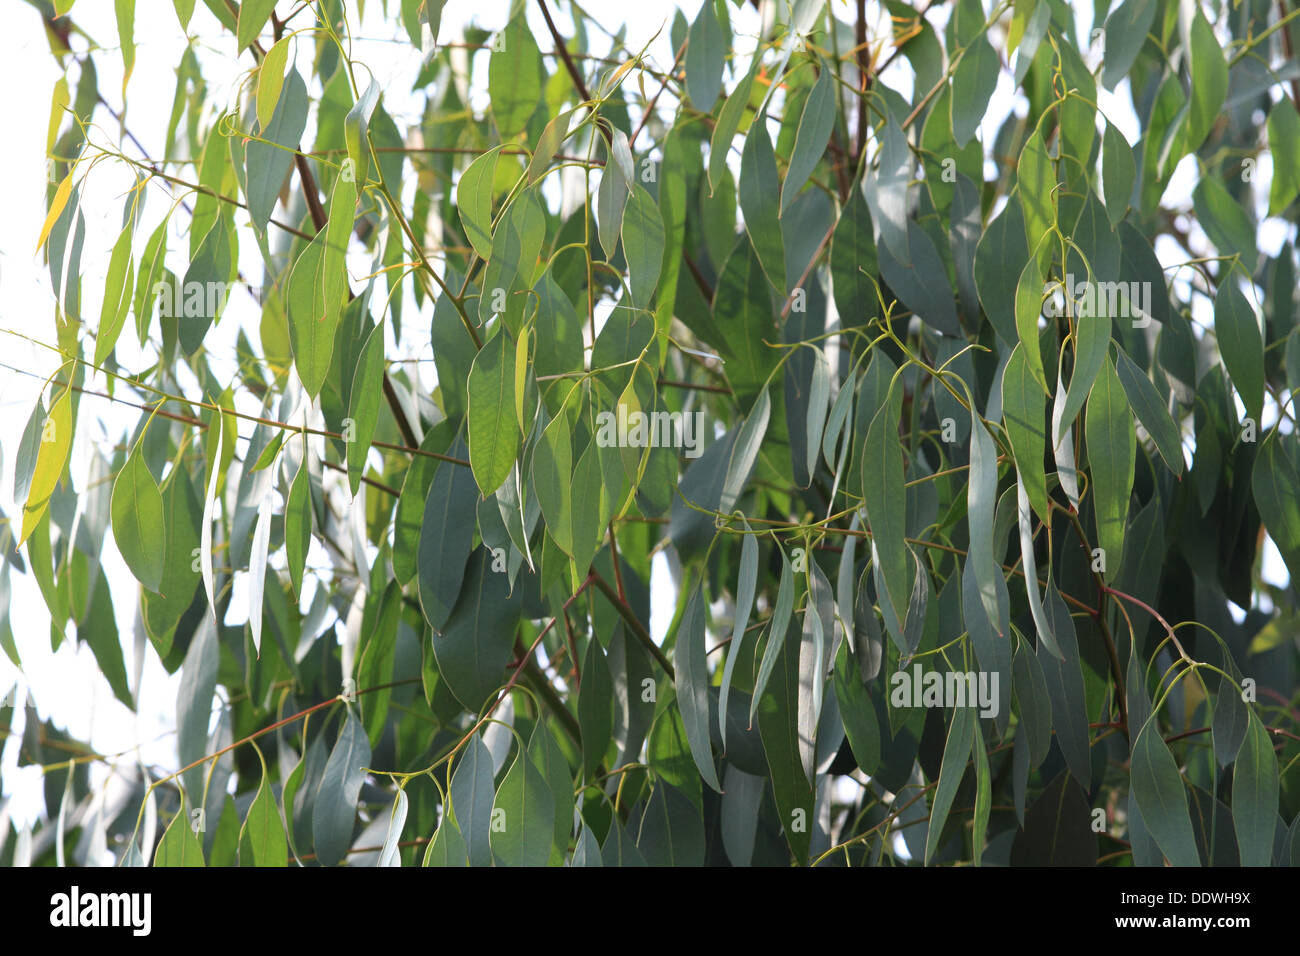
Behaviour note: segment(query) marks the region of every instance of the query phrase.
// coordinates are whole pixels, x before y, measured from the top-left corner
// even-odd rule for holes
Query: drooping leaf
[[[351,843],[358,801],[371,755],[369,743],[363,728],[355,713],[349,709],[324,769],[313,810],[312,827],[314,845],[317,858],[324,865],[335,865],[343,859]]]
[[[1188,809],[1188,802],[1183,782],[1173,757],[1160,735],[1158,723],[1154,719],[1148,721],[1134,739],[1130,763],[1132,794],[1141,812],[1143,821],[1165,856],[1175,866],[1198,867],[1200,862]]]
[[[111,509],[114,538],[127,565],[142,585],[152,591],[158,591],[162,580],[164,563],[165,520],[162,496],[137,445],[128,458],[113,484]]]
[[[705,626],[703,601],[700,589],[696,587],[691,594],[679,625],[674,653],[674,664],[680,709],[692,756],[705,782],[716,791],[721,791],[710,743],[709,720],[709,688],[705,647]]]
[[[469,405],[467,413],[469,456],[475,480],[483,496],[492,495],[501,485],[514,466],[520,443],[519,427],[514,414],[515,398],[515,383],[513,363],[513,343],[503,329],[479,351],[470,370],[468,383]]]
[[[1134,478],[1136,437],[1130,409],[1117,373],[1108,356],[1088,398],[1085,429],[1092,480],[1093,507],[1097,528],[1097,542],[1105,556],[1105,578],[1111,581],[1118,572],[1123,554],[1129,502]]]
[[[545,866],[550,856],[554,821],[554,798],[544,778],[525,753],[519,753],[503,780],[494,800],[490,833],[491,851],[498,864],[510,866]]]

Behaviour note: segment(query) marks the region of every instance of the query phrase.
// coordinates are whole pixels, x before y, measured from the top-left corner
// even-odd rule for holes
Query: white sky
[[[45,215],[44,146],[51,91],[61,75],[33,9],[18,4],[0,32],[0,57],[11,94],[0,101],[1,127],[15,132],[0,155],[4,181],[10,184],[0,236],[0,328],[53,341],[53,301],[47,267],[33,251]],[[166,675],[152,650],[147,651],[136,715],[113,698],[88,649],[75,650],[74,629],[57,653],[49,652],[49,614],[31,576],[11,573],[13,630],[26,668],[22,675],[0,655],[0,696],[14,683],[31,689],[38,711],[104,754],[139,748],[140,760],[175,768],[175,701],[178,678]],[[173,98],[175,73],[185,42],[168,2],[140,3],[136,28],[137,60],[128,91],[128,127],[158,159]],[[384,24],[378,0],[369,0],[365,27],[355,33],[354,58],[370,66],[385,89],[385,104],[400,128],[417,124],[423,98],[407,95],[421,62],[398,24]],[[87,229],[82,259],[84,314],[94,323],[109,252],[120,225],[122,198],[131,178],[106,161],[95,173],[83,205]],[[12,500],[14,453],[41,382],[0,368],[0,503],[11,518],[22,511]],[[234,58],[234,38],[222,32],[201,2],[196,8],[190,31],[204,38],[198,46],[210,104],[232,102],[253,61]],[[627,22],[629,47],[636,48],[663,27],[649,53],[660,69],[673,61],[667,32],[674,6],[664,2],[615,4],[602,0],[585,5],[610,31]],[[91,442],[117,441],[134,425],[139,413],[88,397],[83,400],[71,468],[74,488],[85,488]],[[121,100],[121,64],[111,3],[82,0],[70,13],[79,26],[107,47],[96,53],[100,92],[117,108]],[[17,740],[0,748],[7,812],[17,821],[34,821],[44,811],[39,768],[16,768]],[[103,548],[103,564],[110,582],[128,673],[133,673],[134,579],[119,559],[109,532]],[[471,22],[492,30],[506,24],[508,0],[448,0],[440,40],[458,40],[462,26]],[[249,298],[237,290],[209,340],[214,356],[232,355],[235,330],[244,323],[255,341],[258,315]],[[0,330],[0,361],[45,376],[56,368],[54,353]],[[661,638],[674,614],[675,593],[663,554],[656,557],[652,595],[652,631]],[[1124,85],[1114,95],[1099,89],[1100,108],[1133,142],[1139,130]],[[428,356],[427,313],[417,321],[411,302],[403,327],[415,334],[389,345],[388,356]],[[1016,106],[1011,77],[1004,70],[980,136],[989,143],[1009,110]],[[1166,205],[1187,205],[1196,180],[1196,160],[1187,156],[1179,166],[1164,199]],[[152,187],[136,248],[169,204],[162,191]],[[1260,226],[1261,246],[1274,255],[1291,229],[1272,219]],[[910,97],[910,70],[901,57],[880,79]],[[240,244],[244,274],[259,277],[263,268],[252,240]],[[93,140],[109,145],[117,138],[116,124],[101,108]],[[737,35],[756,33],[755,13],[747,6],[731,16]],[[135,367],[134,334],[128,329],[118,342],[119,359],[126,368]],[[1271,542],[1264,567],[1270,580],[1286,581],[1286,573]],[[1184,258],[1171,240],[1156,243],[1156,252],[1166,267]],[[543,50],[552,47],[534,3],[526,9]],[[872,0],[873,37],[888,30],[888,18]],[[1193,298],[1193,318],[1203,326],[1212,322],[1206,301]],[[1091,31],[1089,5],[1078,6],[1080,36]],[[477,112],[487,106],[486,90],[476,85],[470,102]],[[186,261],[177,258],[180,241],[174,241],[168,265],[182,275]],[[832,0],[836,16],[848,20],[853,10],[843,0]],[[309,76],[308,43],[300,44],[300,73]],[[700,0],[680,3],[688,21],[694,18]],[[369,271],[367,260],[350,260],[354,276]],[[1266,157],[1260,164],[1259,179],[1267,184],[1272,169]],[[418,366],[427,385],[434,383],[431,362]],[[946,7],[930,15],[931,22],[941,30]],[[592,30],[592,45],[601,51],[609,42]],[[568,34],[568,17],[556,10],[557,26]],[[237,574],[235,608],[247,583]],[[91,779],[102,785],[107,773],[97,765]],[[1193,226],[1193,241],[1205,246],[1204,234]],[[94,376],[86,386],[101,389],[103,376]],[[183,228],[189,218],[182,213],[172,220]],[[1266,214],[1267,186],[1257,214]],[[1094,49],[1086,60],[1095,66],[1100,54]]]

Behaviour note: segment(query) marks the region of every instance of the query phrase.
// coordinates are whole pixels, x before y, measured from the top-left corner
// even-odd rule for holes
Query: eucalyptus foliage
[[[62,363],[43,387],[33,380],[2,575],[36,581],[53,618],[51,639],[87,642],[116,697],[135,706],[113,609],[138,604],[136,631],[179,682],[174,768],[110,761],[130,794],[92,814],[88,748],[28,710],[19,762],[45,765],[48,818],[33,840],[39,859],[103,842],[123,865],[625,865],[1280,864],[1300,861],[1296,587],[1271,580],[1260,557],[1274,546],[1292,580],[1300,570],[1300,452],[1291,393],[1300,386],[1296,251],[1300,70],[1290,52],[1296,11],[1275,3],[1099,2],[1091,38],[1060,0],[850,5],[809,0],[705,0],[696,12],[667,9],[671,63],[564,0],[516,2],[500,31],[443,22],[439,0],[382,3],[395,56],[420,62],[412,110],[396,111],[350,40],[361,21],[352,3],[175,2],[180,30],[191,30],[170,117],[112,110],[94,68],[119,50],[129,82],[142,4],[116,0],[119,37],[88,40],[65,1],[35,3],[64,74],[50,110],[48,218],[38,240],[55,288],[54,321],[29,325]],[[119,237],[88,235],[79,205],[112,169],[132,175]],[[197,51],[200,34],[241,70],[228,101],[212,97]],[[664,639],[650,634],[651,567],[677,603]],[[87,422],[109,406],[139,409],[134,428],[98,441]],[[251,291],[261,320],[223,329],[222,314]],[[81,274],[81,254],[103,247],[110,263],[103,283]],[[102,567],[119,556],[140,586],[111,590]],[[7,622],[0,637],[15,665],[33,635]],[[87,444],[98,481],[68,467],[73,442]],[[1274,256],[1256,243],[1262,216],[1287,237]],[[144,127],[165,153],[145,156],[131,132]]]

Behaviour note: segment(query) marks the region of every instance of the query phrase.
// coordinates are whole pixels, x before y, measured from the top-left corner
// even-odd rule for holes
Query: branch
[[[589,578],[610,601],[636,637],[661,666],[671,679],[675,680],[675,670],[664,654],[662,650],[655,642],[630,607],[619,595],[617,590],[592,569]]]

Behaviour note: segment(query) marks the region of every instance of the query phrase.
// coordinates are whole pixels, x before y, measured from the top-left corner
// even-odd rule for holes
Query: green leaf
[[[493,236],[491,257],[483,279],[483,293],[479,298],[479,319],[484,324],[493,314],[501,313],[506,316],[508,329],[516,336],[521,332],[527,297],[520,293],[533,286],[537,260],[545,234],[545,213],[539,198],[538,187],[531,187],[516,198],[504,212]]]
[[[1229,257],[1239,255],[1244,266],[1249,270],[1254,267],[1257,255],[1255,228],[1246,211],[1231,195],[1217,177],[1207,175],[1201,178],[1193,193],[1193,202],[1196,218],[1210,240],[1221,255]]]
[[[1211,27],[1198,5],[1195,9],[1190,29],[1190,47],[1188,51],[1188,66],[1190,74],[1190,101],[1186,124],[1185,152],[1194,152],[1199,148],[1220,116],[1228,89],[1228,68],[1222,48]]]
[[[647,309],[653,299],[661,269],[665,244],[663,220],[657,205],[643,186],[634,183],[623,216],[621,231],[623,247],[629,270],[629,284],[632,306],[638,309]]]
[[[358,800],[371,755],[368,739],[355,713],[349,708],[346,712],[342,727],[324,769],[313,810],[312,828],[314,845],[318,861],[327,866],[332,866],[343,860],[351,842]]]
[[[520,613],[521,597],[520,589],[511,590],[508,575],[491,570],[491,553],[480,547],[472,558],[458,599],[440,634],[434,633],[432,644],[440,676],[454,696],[471,712],[478,712],[490,695],[505,683],[505,669],[509,660]]]
[[[793,610],[795,585],[792,568],[785,553],[781,550],[782,566],[773,612],[768,622],[766,645],[755,682],[755,689],[751,700],[750,719],[751,727],[768,681],[780,657]]]
[[[124,98],[127,84],[133,71],[136,50],[134,35],[135,7],[135,0],[115,0],[115,14],[123,60],[123,90]]]
[[[758,545],[756,536],[750,531],[748,523],[742,518],[746,533],[742,537],[739,573],[736,591],[734,623],[720,687],[718,710],[720,737],[724,755],[726,751],[728,703],[735,665],[739,659],[754,604],[758,574]]]
[[[1015,347],[1005,367],[1002,378],[1003,419],[1017,469],[1025,486],[1032,507],[1043,521],[1051,522],[1044,465],[1046,438],[1046,405],[1044,393],[1033,380],[1024,344]],[[968,514],[975,514],[968,506]]]
[[[514,466],[520,443],[519,427],[514,415],[515,393],[513,342],[503,329],[477,353],[469,374],[468,385],[469,405],[467,411],[469,455],[474,478],[483,496],[491,495],[500,487]]]
[[[1176,476],[1181,475],[1184,464],[1180,432],[1169,412],[1166,404],[1144,371],[1122,349],[1118,351],[1116,369],[1130,404],[1141,423],[1153,440],[1159,453]]]
[[[348,414],[354,430],[352,440],[347,443],[348,476],[351,493],[356,496],[378,419],[382,395],[382,386],[385,369],[384,343],[385,329],[382,320],[368,334],[353,374],[350,392]]]
[[[604,538],[605,530],[613,511],[613,503],[604,487],[600,450],[597,442],[593,440],[588,445],[575,467],[573,478],[573,501],[587,503],[574,509],[573,535],[574,539],[574,565],[580,578],[585,576],[592,561]]]
[[[1073,426],[1074,422],[1089,396],[1103,365],[1108,359],[1111,324],[1110,315],[1082,315],[1075,321],[1074,350],[1074,364],[1061,415],[1054,423],[1054,440],[1058,442],[1062,439],[1065,429]]]
[[[830,385],[831,373],[825,353],[818,349],[814,349],[813,371],[806,416],[807,442],[805,464],[808,475],[812,476],[816,469],[816,464],[822,448],[822,437],[830,400]]]
[[[137,336],[142,344],[147,340],[158,290],[155,285],[165,277],[166,233],[171,218],[167,217],[159,224],[146,243],[140,262],[134,289],[133,312],[136,318]]]
[[[291,483],[285,510],[285,536],[286,558],[294,593],[301,595],[306,555],[310,546],[312,527],[312,514],[310,498],[310,480],[307,460],[305,454]]]
[[[771,405],[768,391],[765,387],[758,397],[741,427],[728,463],[718,509],[721,513],[730,514],[750,477],[768,427]]]
[[[963,335],[954,304],[954,295],[944,262],[929,235],[915,222],[909,219],[907,225],[907,242],[911,258],[910,265],[898,261],[888,245],[881,245],[877,251],[882,276],[904,305],[912,310],[931,328],[946,335],[957,337]]]
[[[726,41],[722,27],[718,20],[713,0],[704,0],[688,33],[685,61],[686,91],[693,106],[702,112],[710,112],[721,90],[723,68],[726,51]]]
[[[158,591],[163,576],[165,528],[162,496],[140,452],[140,447],[136,445],[114,482],[111,500],[111,513],[114,538],[127,565],[142,585],[152,591]]]
[[[583,661],[577,707],[581,734],[584,774],[590,780],[603,759],[611,741],[614,718],[614,700],[612,680],[606,658],[599,641],[593,638],[589,642]]]
[[[1264,393],[1264,346],[1254,309],[1239,288],[1234,276],[1230,274],[1226,280],[1220,283],[1214,306],[1214,324],[1220,355],[1250,417],[1258,424],[1262,413]]]
[[[154,867],[205,867],[202,843],[196,830],[192,828],[185,804],[183,800],[180,810],[172,820],[159,843],[154,858]]]
[[[1105,53],[1102,66],[1103,86],[1112,91],[1121,79],[1128,75],[1146,40],[1160,4],[1157,0],[1126,0],[1111,11],[1105,22]]]
[[[524,16],[520,11],[509,22],[493,47],[489,65],[488,89],[491,107],[499,131],[503,139],[510,139],[520,134],[542,100],[542,84],[543,66],[540,52]]]
[[[1105,579],[1111,582],[1119,570],[1122,558],[1130,495],[1134,479],[1136,438],[1130,409],[1113,364],[1107,356],[1087,403],[1085,430],[1091,471],[1098,544],[1105,553]]]
[[[1056,220],[1056,204],[1055,189],[1057,182],[1055,171],[1041,135],[1036,129],[1028,138],[1021,152],[1017,167],[1017,180],[1021,206],[1023,210],[1026,236],[1028,248],[1036,251],[1035,256],[1040,261],[1039,278],[1040,285],[1042,280],[1042,251],[1040,243]]]
[[[964,706],[954,708],[943,753],[936,791],[931,809],[927,833],[924,858],[927,866],[937,847],[951,807],[971,756],[974,736],[978,722],[975,707]]]
[[[1279,807],[1279,774],[1277,757],[1269,734],[1256,714],[1250,711],[1249,725],[1237,756],[1232,781],[1232,814],[1242,866],[1270,866],[1273,855],[1274,833]]]
[[[526,177],[529,184],[535,183],[544,176],[559,148],[568,136],[573,110],[567,110],[548,122],[537,142],[536,147],[526,170]]]
[[[998,474],[996,445],[976,412],[972,407],[969,481],[967,491],[967,513],[970,541],[968,559],[987,619],[995,627],[999,626],[1000,618],[997,579],[1001,573],[994,549],[994,516],[996,507]]]
[[[843,325],[850,327],[863,323],[879,311],[872,277],[879,271],[870,210],[860,189],[853,189],[836,225],[831,244],[830,267],[834,300]]]
[[[691,593],[679,624],[673,658],[679,707],[692,756],[705,782],[716,791],[721,791],[710,743],[709,678],[705,653],[705,627],[703,601],[700,587],[696,586]]]
[[[607,161],[602,173],[596,196],[596,212],[598,223],[598,237],[607,261],[612,260],[616,252],[625,209],[634,181],[634,168],[627,136],[622,130],[616,129],[611,134],[611,141],[607,149]],[[662,230],[662,215],[659,223]]]
[[[275,0],[243,0],[239,7],[237,18],[237,36],[238,50],[242,51],[255,41],[270,17],[275,5]]]
[[[1300,580],[1300,476],[1292,458],[1280,445],[1281,437],[1271,436],[1263,442],[1252,470],[1252,494],[1262,520],[1285,562],[1293,580]]]
[[[1103,138],[1102,162],[1103,180],[1103,194],[1107,215],[1112,227],[1125,217],[1136,178],[1136,166],[1133,151],[1123,134],[1112,124],[1108,122]]]
[[[471,866],[491,866],[492,852],[490,842],[492,807],[495,795],[492,757],[479,734],[473,734],[452,776],[449,792],[458,836],[462,835],[469,861]]]
[[[1034,802],[1024,820],[1023,827],[1013,840],[1009,861],[1011,866],[1028,867],[1094,867],[1098,857],[1098,837],[1092,826],[1092,810],[1087,793],[1064,771],[1056,775]]]
[[[1016,296],[1020,275],[1006,267],[1006,263],[1027,261],[1032,250],[1026,246],[1025,229],[1020,203],[1008,202],[1002,211],[986,227],[977,244],[974,263],[974,275],[979,301],[999,337],[1008,344],[1014,345],[1019,339],[1016,317]]]
[[[256,113],[260,127],[264,130],[271,124],[285,80],[285,70],[291,36],[284,36],[268,50],[259,67],[256,91]]]
[[[270,114],[265,120],[259,119],[260,131],[258,139],[249,142],[245,154],[246,181],[245,186],[250,216],[257,232],[265,231],[294,158],[293,150],[297,149],[304,131],[309,111],[309,101],[305,83],[296,69],[291,66],[277,84],[275,78],[264,72],[270,68],[264,59],[259,83],[259,118],[266,109]],[[262,102],[261,83],[272,84],[267,88],[265,108]],[[288,42],[291,38],[285,37],[277,46]],[[279,56],[287,58],[287,47]],[[275,92],[275,102],[271,103],[271,92]]]
[[[339,282],[329,280],[326,269],[328,230],[324,228],[303,250],[294,265],[287,285],[286,304],[289,322],[290,342],[298,375],[309,395],[318,396],[328,374],[338,320],[341,314],[331,307],[332,290],[327,292],[328,287],[338,288]]]
[[[1044,611],[1058,653],[1052,652],[1044,643],[1039,646],[1038,653],[1051,704],[1057,743],[1073,776],[1085,790],[1090,786],[1091,775],[1088,708],[1075,628],[1068,609],[1055,584],[1049,579],[1045,590]]]
[[[964,50],[953,74],[950,104],[950,119],[954,139],[958,148],[964,148],[978,130],[996,86],[1000,70],[999,57],[985,36],[980,34]]]
[[[212,701],[216,685],[219,653],[216,622],[211,614],[201,614],[201,621],[186,650],[177,695],[177,754],[182,766],[189,766],[209,751],[208,742],[208,730]],[[185,793],[199,795],[205,789],[204,770],[200,767],[193,767],[182,777]]]
[[[898,435],[896,406],[888,399],[871,420],[864,445],[861,466],[861,491],[872,535],[872,549],[883,577],[888,599],[892,604],[901,626],[912,589],[912,574],[905,540],[906,518],[903,454]]]
[[[490,838],[492,853],[499,864],[509,866],[545,866],[550,858],[554,824],[554,798],[544,778],[525,753],[519,753],[502,782],[494,800]]]
[[[1267,125],[1269,147],[1274,161],[1274,173],[1270,186],[1268,216],[1279,216],[1300,194],[1300,118],[1295,105],[1287,96],[1275,102],[1269,114]]]
[[[1017,473],[1017,504],[1016,511],[1026,592],[1032,616],[1040,643],[1055,657],[1060,658],[1062,654],[1055,641],[1054,632],[1045,614],[1038,589],[1036,562],[1033,540],[1033,517],[1023,482]]]
[[[1242,699],[1240,686],[1227,675],[1222,675],[1215,698],[1214,714],[1211,727],[1213,748],[1218,766],[1224,767],[1236,760],[1250,725],[1250,711]]]
[[[551,865],[559,865],[567,852],[575,818],[574,777],[565,753],[559,745],[546,720],[539,720],[534,728],[528,742],[527,751],[529,758],[545,778],[554,798],[554,823]],[[614,703],[612,685],[606,687],[606,704],[612,711]]]
[[[875,173],[866,175],[863,187],[872,218],[880,228],[882,262],[887,248],[890,258],[904,267],[912,265],[907,192],[912,176],[913,162],[906,135],[892,115],[887,118],[882,131],[879,166]]]
[[[760,115],[754,121],[747,136],[742,153],[738,186],[738,199],[743,215],[746,230],[763,271],[771,285],[779,291],[785,291],[785,254],[780,222],[780,184],[775,156],[767,129],[765,116]]]
[[[800,757],[798,727],[799,685],[798,661],[800,649],[797,630],[793,639],[782,629],[777,645],[769,681],[761,692],[757,691],[760,733],[766,757],[778,818],[786,839],[798,862],[805,862],[809,854],[815,793],[807,780]],[[769,647],[774,646],[776,630],[769,630]],[[774,613],[773,626],[778,623]]]
[[[255,797],[247,813],[240,835],[240,845],[249,849],[252,865],[259,867],[275,867],[282,868],[288,866],[288,847],[285,827],[272,793],[271,786],[263,765],[263,777]],[[246,864],[250,861],[241,857],[241,862]]]
[[[1158,722],[1151,718],[1141,730],[1133,744],[1130,765],[1131,792],[1140,810],[1143,821],[1166,858],[1176,867],[1197,867],[1201,865],[1188,808],[1187,794],[1175,760],[1160,735]]]
[[[1029,766],[1038,767],[1046,757],[1051,743],[1052,716],[1051,703],[1041,663],[1030,646],[1022,640],[1015,652],[1012,663],[1014,687],[1020,728],[1026,732],[1025,742],[1028,746]]]
[[[478,256],[485,260],[490,258],[492,247],[492,204],[500,147],[493,147],[475,158],[463,172],[457,184],[456,203],[459,217],[466,235]]]
[[[1060,87],[1068,93],[1059,108],[1060,144],[1059,152],[1062,158],[1069,157],[1085,163],[1091,158],[1096,132],[1096,93],[1095,80],[1073,43],[1063,42],[1056,46],[1061,74]]]
[[[874,774],[881,760],[881,731],[875,709],[862,678],[858,657],[849,651],[848,641],[841,643],[837,653],[833,680],[836,697],[846,736],[855,760],[863,773]]]
[[[762,57],[754,56],[751,62],[751,67],[727,98],[719,114],[710,143],[708,174],[711,192],[715,192],[727,169],[726,161],[735,135],[750,103],[750,95],[755,75],[761,67]]]
[[[972,844],[974,865],[978,867],[982,865],[984,842],[992,807],[991,776],[985,743],[977,725],[972,736],[972,747],[976,770],[976,792],[973,822]]]
[[[223,312],[228,296],[225,286],[231,275],[235,251],[231,245],[231,224],[225,213],[215,219],[197,249],[185,275],[182,287],[176,291],[169,317],[179,318],[180,344],[186,355],[192,355],[202,344],[208,330]],[[201,294],[202,305],[197,304]]]
[[[1030,373],[1045,395],[1051,394],[1045,374],[1039,340],[1038,322],[1042,312],[1043,294],[1043,274],[1039,266],[1040,259],[1037,254],[1024,265],[1015,287],[1014,300],[1014,318],[1017,337]]]
[[[128,222],[120,234],[111,254],[104,286],[104,295],[94,354],[94,363],[101,366],[111,353],[123,327],[131,304],[134,287],[134,275],[131,248],[134,222]]]
[[[836,96],[837,82],[833,80],[831,68],[821,62],[817,79],[805,102],[781,193],[780,211],[783,215],[809,178],[826,152],[836,115]]]
[[[575,518],[572,497],[572,489],[574,476],[572,438],[566,414],[562,408],[547,426],[533,449],[532,468],[532,480],[541,511],[552,538],[567,555],[572,556],[574,551],[573,523]]]
[[[649,866],[664,867],[699,867],[705,864],[706,846],[705,826],[698,808],[680,789],[662,782],[651,791],[640,820],[637,843]]]

